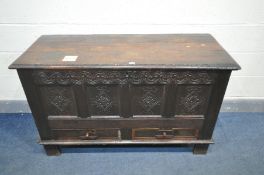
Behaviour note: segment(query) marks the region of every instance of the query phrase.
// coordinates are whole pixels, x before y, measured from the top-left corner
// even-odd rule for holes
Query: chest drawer
[[[200,129],[186,128],[169,128],[165,129],[161,128],[138,128],[136,129],[132,129],[132,139],[137,140],[144,139],[196,139],[198,138],[199,130]]]
[[[62,140],[110,140],[120,140],[121,138],[121,132],[119,128],[90,128],[88,129],[57,129],[53,130],[53,135],[55,139]]]

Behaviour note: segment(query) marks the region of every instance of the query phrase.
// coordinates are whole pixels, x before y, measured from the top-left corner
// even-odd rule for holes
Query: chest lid
[[[207,34],[126,34],[122,35],[112,34],[103,34],[101,35],[46,35],[42,36],[36,41],[14,62],[8,67],[12,69],[29,68],[41,69],[45,68],[59,68],[63,69],[68,68],[143,68],[174,69],[213,69],[236,70],[241,68],[222,47],[217,42],[211,35]]]

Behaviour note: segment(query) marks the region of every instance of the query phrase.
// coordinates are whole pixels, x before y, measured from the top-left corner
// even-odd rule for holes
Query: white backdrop
[[[173,0],[71,0],[0,0],[0,82],[4,82],[0,87],[0,100],[26,100],[18,78],[14,70],[8,70],[7,66],[32,44],[41,34],[80,34],[113,33],[117,34],[126,33],[211,33],[242,67],[242,71],[233,72],[225,98],[264,98],[264,0],[185,0],[183,1]]]

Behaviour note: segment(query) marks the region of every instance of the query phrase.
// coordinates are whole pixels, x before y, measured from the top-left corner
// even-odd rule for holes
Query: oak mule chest
[[[8,68],[17,70],[40,135],[40,142],[44,147],[48,155],[58,155],[60,151],[59,147],[65,145],[100,145],[141,144],[161,145],[174,144],[190,144],[194,146],[193,152],[197,154],[205,154],[212,139],[212,135],[231,72],[240,69],[238,65],[210,34],[155,34],[151,35],[58,35],[42,36]]]

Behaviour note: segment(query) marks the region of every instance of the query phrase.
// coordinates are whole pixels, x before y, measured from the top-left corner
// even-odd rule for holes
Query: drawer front
[[[168,129],[156,128],[135,128],[137,129],[132,129],[132,138],[133,140],[137,140],[144,139],[142,140],[151,139],[197,139],[199,134],[199,130],[198,129],[186,128],[172,128]]]
[[[89,128],[87,129],[73,129],[75,130],[65,129],[53,130],[53,137],[54,135],[55,139],[62,140],[102,140],[117,140],[121,139],[121,132],[119,128],[106,128],[100,129],[96,128]]]
[[[75,117],[75,118],[57,116],[49,117],[49,125],[53,134],[54,139],[68,140],[84,140],[119,139],[130,140],[153,139],[179,139],[183,140],[188,139],[197,139],[201,128],[203,124],[204,118],[202,117],[191,118],[189,117],[180,117],[172,119],[156,118],[149,119],[144,118],[124,119],[87,119]]]

